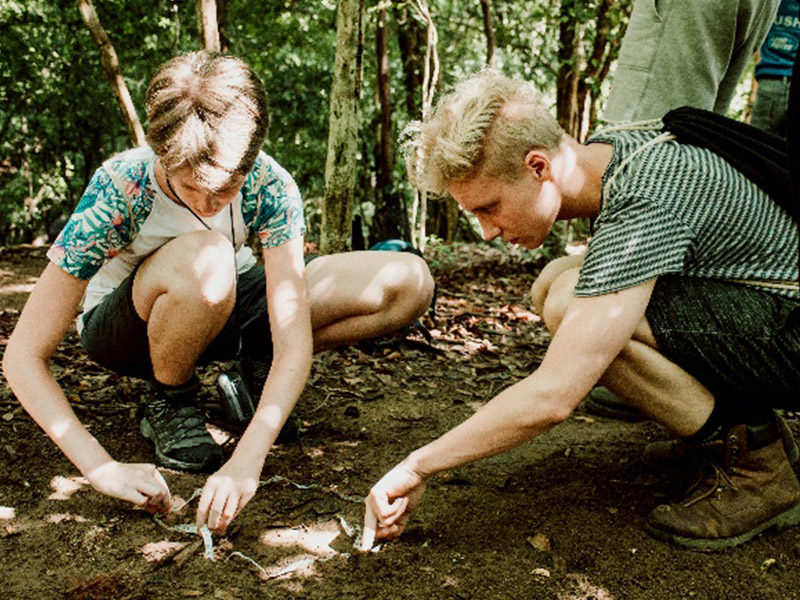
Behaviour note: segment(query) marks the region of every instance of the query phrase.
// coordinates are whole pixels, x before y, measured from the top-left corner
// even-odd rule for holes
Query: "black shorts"
[[[668,275],[659,277],[646,312],[647,317],[661,353],[696,378],[720,401],[736,404],[742,409],[755,403],[766,407],[798,410],[800,404],[800,302],[744,285],[715,280]]]
[[[113,291],[103,298],[102,302],[83,315],[82,345],[90,358],[101,365],[120,374],[148,379],[152,373],[146,322],[140,318],[135,309],[132,298],[132,288],[136,270]],[[206,364],[213,361],[234,359],[242,348],[240,353],[269,363],[272,351],[272,346],[266,298],[266,280],[263,266],[257,265],[238,276],[236,307],[221,331],[205,350],[197,364]]]

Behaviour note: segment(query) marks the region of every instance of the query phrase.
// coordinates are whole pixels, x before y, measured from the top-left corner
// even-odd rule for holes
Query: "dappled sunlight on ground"
[[[51,500],[69,500],[73,494],[89,484],[85,477],[73,477],[55,476],[50,483],[50,487],[55,491],[47,498]]]
[[[81,516],[67,513],[53,513],[45,517],[45,521],[52,524],[59,524],[65,522],[72,522],[83,523],[88,522],[86,518]]]
[[[584,575],[573,575],[569,577],[573,580],[574,588],[566,592],[558,595],[556,600],[615,600],[615,597],[609,592],[603,588],[595,585],[590,582],[588,577]]]
[[[176,542],[165,540],[161,541],[145,544],[141,550],[143,556],[147,562],[159,563],[187,546],[188,542]]]
[[[232,440],[234,436],[229,432],[213,424],[207,423],[206,428],[211,436],[218,445],[223,446]]]
[[[329,544],[340,535],[340,529],[337,521],[331,520],[326,522],[308,526],[269,529],[260,536],[260,541],[266,545],[281,548],[290,548],[299,547],[318,556],[331,556],[336,554],[335,550],[331,548]]]

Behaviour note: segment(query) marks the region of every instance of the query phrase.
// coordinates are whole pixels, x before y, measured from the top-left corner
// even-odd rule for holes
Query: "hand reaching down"
[[[197,511],[196,522],[198,529],[205,525],[216,533],[223,533],[232,521],[255,494],[258,486],[261,469],[255,469],[250,465],[241,466],[232,458],[218,471],[209,477],[203,490]]]
[[[376,540],[386,539],[390,540],[399,537],[405,528],[408,520],[422,498],[426,486],[424,477],[401,463],[384,476],[371,490],[365,501],[366,509],[361,550],[367,551],[371,549]]]
[[[169,511],[171,498],[169,489],[162,475],[153,464],[139,463],[122,463],[115,461],[111,461],[104,464],[87,474],[87,478],[94,489],[103,494],[130,502],[145,509],[152,514],[157,512],[165,514]]]

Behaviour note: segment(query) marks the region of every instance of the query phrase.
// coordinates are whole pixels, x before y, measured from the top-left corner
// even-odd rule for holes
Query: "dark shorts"
[[[755,403],[764,407],[798,409],[800,402],[800,303],[771,293],[743,285],[714,280],[667,275],[658,278],[646,315],[662,354],[691,374],[713,393],[717,401],[727,402],[744,411]]]
[[[136,270],[123,283],[83,316],[84,327],[81,334],[81,343],[90,358],[101,365],[120,374],[149,379],[152,372],[146,322],[136,313],[132,298],[132,289]],[[239,352],[241,338],[241,353],[262,360],[268,360],[272,352],[271,336],[266,299],[266,280],[263,266],[258,265],[239,275],[237,286],[236,308],[232,313],[219,335],[213,340],[200,357],[197,364],[206,364],[213,361],[234,359]]]

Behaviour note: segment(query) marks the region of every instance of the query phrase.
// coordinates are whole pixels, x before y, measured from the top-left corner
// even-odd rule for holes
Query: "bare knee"
[[[214,232],[198,231],[181,235],[163,246],[146,260],[139,269],[134,285],[134,303],[139,314],[147,320],[153,304],[162,294],[168,294],[171,300],[182,305],[203,307],[215,312],[229,313],[235,301],[235,289],[236,269],[233,248],[229,240]]]
[[[554,260],[548,263],[541,272],[531,287],[531,302],[535,312],[541,316],[543,316],[545,301],[550,288],[553,283],[560,275],[569,270],[575,269],[580,267],[583,261],[583,256],[566,256]]]
[[[404,320],[410,321],[423,315],[431,303],[434,292],[434,282],[427,263],[421,258],[412,254],[400,254],[386,273],[388,277],[384,278],[384,296],[383,300],[384,308],[392,308],[399,309],[403,314],[398,316]]]
[[[572,269],[563,272],[550,284],[547,295],[544,300],[541,315],[549,331],[553,334],[557,331],[574,297],[574,289],[578,279],[579,273],[579,269]]]

